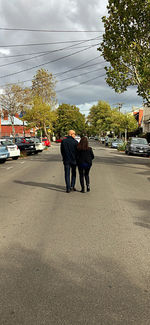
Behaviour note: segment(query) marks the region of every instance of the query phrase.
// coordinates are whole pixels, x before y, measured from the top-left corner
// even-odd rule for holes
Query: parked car
[[[105,146],[107,146],[111,147],[111,144],[113,140],[114,139],[110,137],[106,137],[105,140]]]
[[[100,141],[103,145],[105,142],[105,137],[100,137]]]
[[[149,157],[150,155],[150,147],[146,139],[144,138],[135,137],[131,137],[127,143],[125,153],[129,155],[132,154],[136,155],[140,155]]]
[[[111,143],[111,148],[116,148],[117,149],[119,145],[123,145],[123,141],[122,140],[117,138],[118,139],[114,139]]]
[[[26,137],[25,139],[30,143],[34,143],[35,145],[36,153],[42,152],[44,150],[45,146],[41,141],[41,139],[36,137],[32,137],[28,138]]]
[[[6,147],[7,146],[3,146],[5,145],[0,144],[0,163],[4,163],[9,156],[9,153]]]
[[[12,158],[14,160],[18,159],[20,155],[20,150],[16,144],[14,144],[12,140],[8,139],[0,139],[0,143],[5,146],[6,146],[7,149],[9,153],[9,158]]]
[[[59,138],[58,140],[57,138],[55,142],[57,143],[61,143],[63,139],[64,138]]]
[[[43,137],[45,138],[42,138],[42,142],[44,146],[49,147],[51,146],[51,144],[47,137]]]
[[[79,136],[75,136],[75,138],[78,142],[79,143],[81,139],[81,137]]]
[[[94,140],[94,136],[90,136],[89,139],[90,140]]]
[[[15,137],[15,142],[22,153],[23,152],[27,154],[27,155],[31,154],[35,154],[36,152],[36,150],[34,142],[29,142],[29,140],[25,138],[21,138],[17,137],[16,139]]]

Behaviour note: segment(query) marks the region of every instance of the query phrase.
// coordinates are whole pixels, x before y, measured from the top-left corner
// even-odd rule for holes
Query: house
[[[142,129],[142,133],[146,134],[149,133],[150,133],[150,107],[148,105],[144,104],[142,108],[137,108],[133,107],[132,110],[133,114],[138,122],[138,126]]]
[[[20,119],[18,114],[17,113],[14,117],[14,122],[15,136],[23,137],[24,136],[34,136],[35,134],[35,129],[31,129],[27,128],[27,122],[25,122]],[[5,110],[4,109],[0,115],[0,137],[4,137],[9,136],[11,137],[13,133],[12,130],[12,125],[10,117],[7,111]]]

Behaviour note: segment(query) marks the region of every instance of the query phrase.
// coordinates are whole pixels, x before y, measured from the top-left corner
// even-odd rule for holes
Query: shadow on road
[[[56,154],[46,153],[45,155],[39,154],[37,157],[37,155],[27,157],[31,160],[29,161],[40,162],[47,162],[45,163],[53,161],[56,162],[62,162],[61,156],[60,154]]]
[[[42,183],[27,181],[25,182],[17,180],[14,180],[14,184],[15,183],[28,186],[40,187],[45,189],[52,190],[60,192],[65,192],[66,190],[65,186],[57,185],[56,184]]]
[[[148,200],[141,200],[137,199],[139,200],[132,200],[131,202],[137,205],[139,210],[143,211],[144,213],[146,210],[146,215],[144,216],[140,216],[142,217],[136,218],[139,220],[134,223],[134,224],[138,226],[144,227],[145,228],[150,229],[150,201]]]
[[[138,169],[140,169],[139,165],[144,166],[147,168],[148,167],[150,167],[150,161],[148,160],[144,161],[144,159],[137,159],[130,157],[122,158],[122,156],[117,156],[113,157],[109,156],[110,157],[102,156],[95,156],[94,163],[108,164],[113,165],[122,166],[127,168],[131,168],[135,169],[136,168],[136,164]],[[141,168],[143,171],[143,167]],[[133,164],[134,166],[132,166]]]
[[[1,275],[0,276],[0,286],[1,306],[0,313],[1,325],[75,325],[118,325],[123,324],[144,325],[148,325],[150,317],[149,298],[149,294],[147,290],[143,290],[139,288],[133,283],[129,279],[123,270],[114,262],[107,258],[100,257],[96,260],[83,255],[78,263],[71,262],[63,256],[57,260],[45,261],[37,251],[29,249],[17,245],[3,251],[0,262]]]

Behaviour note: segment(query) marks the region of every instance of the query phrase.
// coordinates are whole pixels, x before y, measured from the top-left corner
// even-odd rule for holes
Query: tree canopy
[[[51,105],[51,107],[54,107],[56,103],[56,95],[55,88],[56,82],[51,72],[50,74],[47,70],[43,69],[41,69],[37,71],[35,76],[33,77],[32,84],[32,96],[35,97],[41,97],[41,98],[44,104],[45,103]]]
[[[97,132],[95,133],[100,135],[105,134],[109,131],[114,133],[115,135],[119,135],[121,132],[124,133],[126,129],[128,131],[132,131],[136,130],[138,126],[137,122],[133,116],[129,114],[124,114],[120,112],[116,109],[111,109],[110,105],[106,102],[102,101],[100,101],[97,103],[98,104],[91,107],[90,112],[88,117],[88,121],[90,122],[91,129],[93,129]]]
[[[79,108],[74,105],[64,104],[64,103],[60,105],[59,106],[56,111],[57,117],[55,128],[55,130],[56,134],[60,137],[65,135],[68,134],[68,131],[69,129],[73,129],[77,132],[75,133],[80,135],[85,133],[85,117],[81,112],[80,114]]]
[[[25,115],[23,116],[23,120],[27,121],[29,126],[32,127],[36,127],[42,130],[42,128],[49,139],[49,135],[47,131],[47,127],[51,129],[52,131],[53,127],[53,124],[56,119],[56,115],[55,111],[52,111],[50,105],[43,103],[43,101],[41,97],[36,96],[35,98],[34,96],[32,108],[26,109]]]
[[[21,86],[13,84],[8,84],[5,89],[5,91],[4,93],[0,95],[0,104],[3,110],[6,110],[10,118],[12,126],[12,128],[13,138],[15,135],[14,122],[14,118],[16,114],[18,114],[23,111],[24,111],[27,106],[31,100],[30,92],[28,88],[22,88]]]
[[[106,131],[110,130],[111,118],[111,108],[109,104],[107,102],[103,101],[100,100],[97,104],[98,105],[93,105],[90,110],[89,116],[88,117],[88,121],[89,121],[91,126],[95,129],[96,134],[100,134]]]
[[[108,0],[108,17],[104,16],[103,19],[105,31],[101,45],[98,50],[102,51],[102,54],[106,61],[110,62],[110,67],[105,67],[107,76],[106,81],[116,92],[124,92],[130,86],[137,86],[137,92],[150,106],[150,0]]]

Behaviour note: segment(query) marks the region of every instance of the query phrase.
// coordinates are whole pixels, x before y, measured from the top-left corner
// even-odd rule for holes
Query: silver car
[[[5,146],[0,143],[0,163],[4,163],[9,156],[9,153],[6,147],[7,146]]]
[[[0,144],[1,144],[7,148],[9,154],[10,155],[8,156],[14,160],[18,159],[20,155],[20,150],[16,144],[14,144],[12,140],[6,139],[0,139]]]
[[[140,155],[149,157],[150,155],[150,147],[146,139],[145,138],[131,137],[127,143],[125,153],[129,155],[132,154],[136,155]]]

